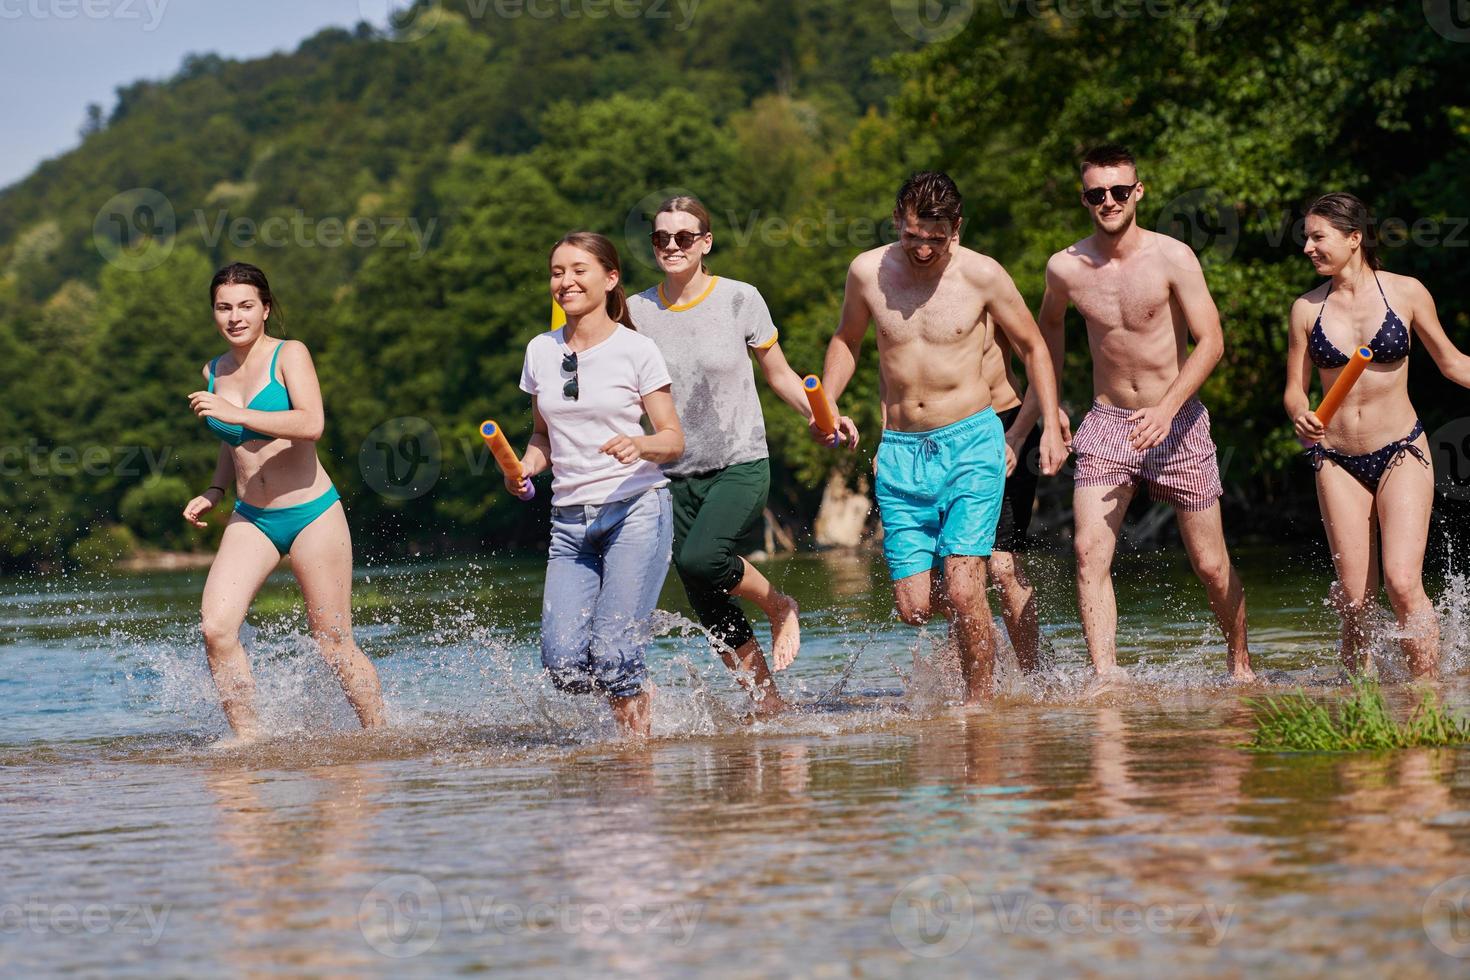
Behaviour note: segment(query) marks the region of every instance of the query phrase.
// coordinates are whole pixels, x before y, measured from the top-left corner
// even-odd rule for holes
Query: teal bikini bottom
[[[234,512],[258,527],[282,555],[288,554],[295,540],[303,530],[340,500],[340,495],[334,485],[315,500],[297,505],[275,508],[259,508],[241,501],[236,503]]]

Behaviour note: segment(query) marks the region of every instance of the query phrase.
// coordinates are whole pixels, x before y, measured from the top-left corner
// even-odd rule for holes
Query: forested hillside
[[[0,198],[0,568],[44,566],[119,545],[115,524],[154,546],[205,545],[177,517],[183,502],[206,483],[218,446],[187,410],[203,362],[224,348],[209,319],[206,288],[213,268],[238,258],[263,266],[281,298],[285,333],[313,347],[329,411],[322,451],[364,545],[374,551],[466,549],[536,540],[545,521],[506,498],[474,434],[477,421],[493,415],[519,438],[530,424],[516,382],[524,343],[547,324],[546,247],[573,226],[608,232],[624,250],[631,287],[652,284],[642,213],[675,188],[699,194],[715,214],[714,271],[755,283],[767,297],[797,370],[819,370],[851,256],[892,236],[885,222],[897,184],[914,168],[947,167],[968,197],[966,243],[998,256],[1036,304],[1046,255],[1089,231],[1076,197],[1075,155],[1102,138],[1129,141],[1142,161],[1144,223],[1189,239],[1199,250],[1227,326],[1228,356],[1205,392],[1227,462],[1230,509],[1276,520],[1314,503],[1280,407],[1285,316],[1294,296],[1314,281],[1295,231],[1302,203],[1324,189],[1353,189],[1383,217],[1388,268],[1420,276],[1435,294],[1451,337],[1470,348],[1470,287],[1461,273],[1470,243],[1470,46],[1416,2],[1370,8],[1344,3],[1177,3],[1167,16],[1101,16],[1085,5],[1003,0],[952,5],[935,21],[922,0],[709,0],[665,17],[505,18],[481,0],[424,4],[394,32],[325,30],[289,54],[244,63],[195,55],[170,80],[127,85],[105,123]],[[813,514],[831,459],[810,445],[797,418],[769,398],[777,509],[801,522]],[[1413,396],[1431,432],[1462,414],[1466,400],[1420,352],[1413,369]],[[868,368],[844,404],[876,443],[875,378]],[[1072,343],[1064,389],[1073,409],[1085,408],[1090,382],[1084,345]]]

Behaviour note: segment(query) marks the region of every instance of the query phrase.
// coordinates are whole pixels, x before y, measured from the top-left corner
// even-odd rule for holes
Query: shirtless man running
[[[1024,360],[1045,420],[1057,418],[1057,381],[1037,326],[1009,275],[995,260],[959,245],[963,202],[953,182],[941,173],[914,174],[900,189],[894,217],[900,241],[862,253],[849,266],[841,323],[826,356],[823,383],[835,403],[851,379],[870,323],[876,324],[885,429],[878,453],[875,491],[885,532],[884,543],[900,617],[911,625],[924,624],[937,604],[931,592],[934,567],[942,560],[945,596],[952,613],[968,704],[992,697],[994,654],[985,565],[992,552],[1005,482],[1006,442],[981,365],[991,344],[991,321],[998,325]],[[1054,474],[1066,456],[1055,425],[1044,428],[1040,449],[1042,472]]]
[[[1058,367],[1064,351],[1064,318],[1069,302],[1085,317],[1094,367],[1095,402],[1076,432],[1072,447],[1077,455],[1074,502],[1078,597],[1084,633],[1094,669],[1103,682],[1123,675],[1116,662],[1116,603],[1110,571],[1120,527],[1139,482],[1148,482],[1152,498],[1173,504],[1183,543],[1226,640],[1229,678],[1241,682],[1255,679],[1249,661],[1244,590],[1230,560],[1223,534],[1219,501],[1222,491],[1208,413],[1195,395],[1224,352],[1220,319],[1195,254],[1181,241],[1138,227],[1134,215],[1145,190],[1130,152],[1119,145],[1104,145],[1089,152],[1082,161],[1082,198],[1096,227],[1093,235],[1050,257],[1039,324]]]

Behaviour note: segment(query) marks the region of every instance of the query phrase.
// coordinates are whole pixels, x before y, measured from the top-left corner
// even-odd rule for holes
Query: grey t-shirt
[[[658,285],[628,299],[630,312],[638,331],[655,341],[663,354],[672,378],[672,395],[687,440],[683,456],[662,468],[672,477],[699,475],[768,456],[762,410],[756,390],[749,349],[765,349],[777,342],[778,334],[766,303],[753,285],[715,276],[703,296],[683,306],[666,306]]]

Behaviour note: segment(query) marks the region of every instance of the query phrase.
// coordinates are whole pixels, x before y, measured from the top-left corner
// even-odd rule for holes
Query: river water
[[[1355,755],[1255,755],[1241,750],[1252,719],[1241,692],[1220,685],[1224,650],[1182,553],[1119,557],[1120,659],[1136,682],[1094,699],[1083,694],[1085,656],[1065,557],[1038,553],[1032,562],[1054,666],[1032,685],[1008,678],[995,706],[971,712],[951,706],[941,627],[919,632],[895,622],[882,561],[848,554],[771,561],[766,572],[802,602],[805,647],[781,685],[807,709],[771,722],[745,723],[743,696],[685,619],[682,591],[671,578],[651,665],[658,687],[653,741],[619,743],[604,706],[554,694],[535,665],[541,564],[515,560],[360,569],[356,592],[359,642],[379,666],[393,727],[362,735],[333,679],[310,651],[293,579],[271,579],[246,628],[264,721],[277,736],[242,751],[212,748],[225,730],[194,627],[202,572],[0,582],[0,962],[4,974],[427,976],[467,973],[768,976],[1209,975],[1463,976],[1470,971],[1470,752],[1458,748]],[[1339,697],[1327,574],[1316,560],[1258,550],[1237,555],[1248,589],[1255,663],[1285,689]],[[1470,586],[1453,571],[1436,583],[1447,651],[1440,696],[1458,710],[1470,710]],[[1395,685],[1388,698],[1402,715],[1415,695]]]

